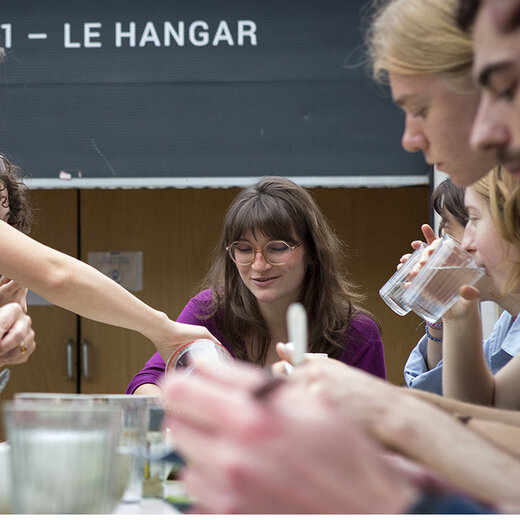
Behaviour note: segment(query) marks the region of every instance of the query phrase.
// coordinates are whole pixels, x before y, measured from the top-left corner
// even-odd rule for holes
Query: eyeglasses
[[[293,250],[301,246],[303,242],[295,245],[291,245],[284,241],[278,240],[269,241],[261,249],[257,249],[248,241],[240,240],[232,243],[226,248],[232,260],[238,265],[250,265],[254,262],[256,253],[261,252],[266,261],[272,265],[283,265],[288,261]]]

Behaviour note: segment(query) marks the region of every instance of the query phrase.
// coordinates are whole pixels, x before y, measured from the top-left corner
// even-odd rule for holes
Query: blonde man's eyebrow
[[[399,106],[402,107],[411,102],[418,101],[419,101],[418,96],[415,94],[402,94],[404,95],[398,97],[394,99],[394,103]]]

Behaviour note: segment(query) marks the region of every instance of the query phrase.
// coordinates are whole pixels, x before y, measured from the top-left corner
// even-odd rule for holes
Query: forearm
[[[519,465],[520,463],[520,426],[513,426],[500,422],[478,419],[470,419],[467,424],[467,426],[492,443],[519,458]]]
[[[373,425],[373,433],[380,442],[412,459],[421,463],[435,471],[453,485],[478,499],[492,502],[513,501],[518,499],[518,482],[520,478],[520,461],[515,457],[498,448],[454,418],[441,411],[418,402],[414,403],[414,398],[408,399],[395,399]]]
[[[35,291],[43,297],[57,305],[89,319],[137,331],[147,337],[155,344],[162,342],[161,333],[167,326],[169,320],[165,314],[150,307],[121,286],[92,267],[71,257],[64,255],[54,259],[46,275],[42,281],[34,280],[36,287]]]
[[[520,356],[515,356],[494,375],[495,388],[494,399],[494,405],[497,407],[516,410],[520,410]]]
[[[149,338],[154,343],[160,342],[167,333],[167,318],[165,314],[151,308],[113,281],[92,267],[76,259],[45,246],[31,239],[0,221],[0,237],[5,244],[0,260],[0,272],[24,286],[32,290],[52,303],[88,318],[137,331]]]
[[[520,411],[515,411],[507,410],[465,402],[440,396],[432,393],[413,389],[401,388],[399,392],[406,392],[422,400],[433,404],[439,408],[450,413],[466,416],[470,416],[474,418],[496,422],[520,427]]]
[[[444,324],[443,345],[443,394],[448,397],[478,404],[492,405],[494,401],[494,378],[487,365],[482,346],[482,327],[477,305],[471,311],[465,319],[445,320]]]
[[[148,383],[145,384],[141,385],[133,392],[135,396],[136,395],[155,396],[162,397],[162,390],[156,385]]]
[[[427,358],[426,360],[428,369],[430,370],[436,367],[442,358],[443,352],[443,332],[442,328],[435,328],[430,326],[426,323],[427,345]]]

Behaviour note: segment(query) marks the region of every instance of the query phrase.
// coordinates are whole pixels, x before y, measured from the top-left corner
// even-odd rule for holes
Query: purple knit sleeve
[[[359,314],[352,319],[345,337],[345,351],[338,358],[340,361],[363,370],[376,376],[386,379],[386,370],[383,345],[379,329],[377,325],[372,318],[364,314]]]
[[[220,343],[224,344],[221,336],[216,327],[214,319],[205,320],[197,317],[207,311],[211,298],[211,290],[205,290],[198,294],[189,301],[180,314],[177,321],[181,323],[200,325],[205,326],[215,337]],[[126,390],[126,394],[133,394],[138,387],[144,384],[149,383],[157,385],[161,383],[165,370],[165,363],[157,351],[146,363],[143,368],[130,381]]]

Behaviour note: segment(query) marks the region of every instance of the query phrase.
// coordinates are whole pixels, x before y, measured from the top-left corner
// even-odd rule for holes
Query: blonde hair
[[[497,166],[484,177],[470,187],[483,198],[489,205],[494,224],[501,237],[520,250],[520,180],[514,176],[509,174],[501,167]],[[520,284],[520,258],[515,258],[513,261],[517,268],[512,271],[507,279],[504,287],[502,296],[516,289]]]
[[[453,81],[465,89],[473,88],[471,81],[472,53],[472,37],[457,27],[455,19],[457,0],[372,0],[374,10],[365,40],[368,55],[371,61],[373,78],[380,83],[388,82],[388,71],[405,75],[440,74]]]

